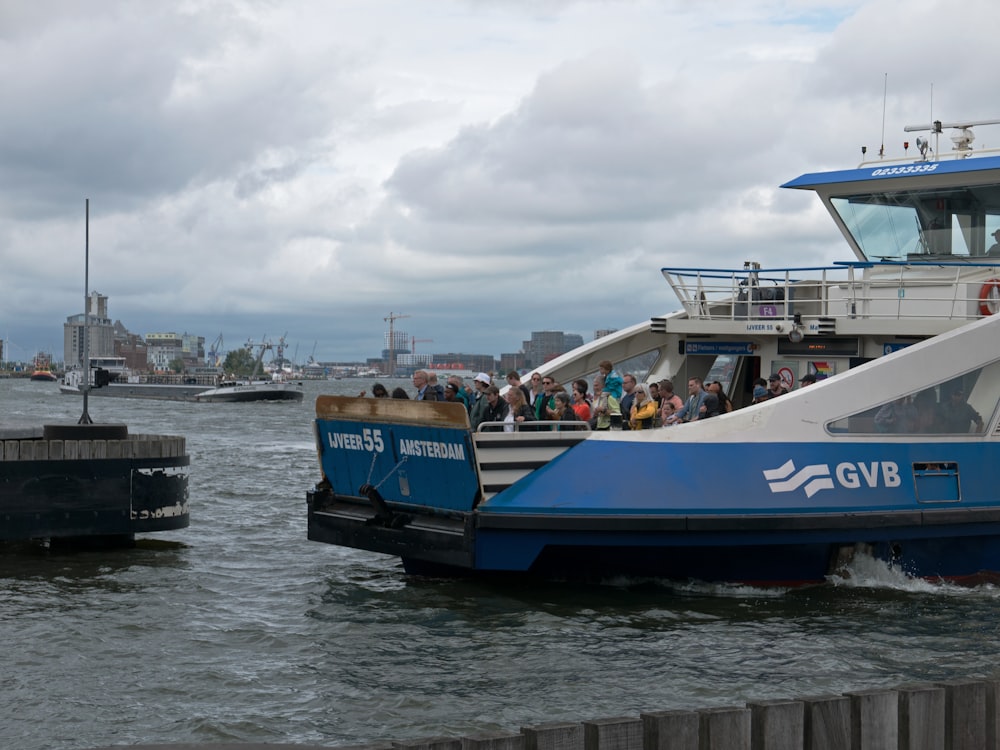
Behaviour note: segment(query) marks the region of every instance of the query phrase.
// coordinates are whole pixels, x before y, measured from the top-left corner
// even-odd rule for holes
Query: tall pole
[[[90,387],[89,336],[89,213],[89,197],[85,202],[85,284],[83,340],[83,379],[82,383],[83,393],[83,414],[77,423],[81,424],[91,424],[92,420],[88,411],[88,399]]]

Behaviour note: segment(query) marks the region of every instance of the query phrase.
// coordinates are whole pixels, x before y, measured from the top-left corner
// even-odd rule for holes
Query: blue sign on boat
[[[901,350],[911,345],[911,342],[900,343],[894,342],[892,343],[887,343],[883,344],[883,354],[886,355],[893,353],[893,352]]]
[[[753,344],[750,342],[730,342],[716,341],[696,342],[688,341],[685,345],[685,352],[689,355],[749,355],[753,353]]]

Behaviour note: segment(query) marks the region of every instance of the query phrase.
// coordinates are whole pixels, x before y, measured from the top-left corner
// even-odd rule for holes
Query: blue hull
[[[806,443],[663,443],[638,437],[571,439],[561,454],[484,500],[480,470],[486,471],[490,459],[466,426],[377,423],[368,415],[364,421],[318,418],[316,428],[325,481],[309,494],[309,539],[397,555],[410,573],[521,574],[564,579],[603,579],[620,576],[793,585],[823,581],[861,551],[893,564],[912,576],[961,580],[1000,570],[1000,503],[994,491],[994,444],[981,441]]]

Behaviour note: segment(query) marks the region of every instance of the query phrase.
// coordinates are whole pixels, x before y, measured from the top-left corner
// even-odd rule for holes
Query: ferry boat
[[[538,371],[563,383],[592,376],[603,359],[649,383],[671,378],[682,398],[690,379],[718,380],[736,408],[713,418],[637,431],[472,431],[461,405],[323,396],[316,401],[315,435],[323,477],[307,495],[309,539],[399,556],[406,572],[424,574],[512,574],[564,579],[603,579],[620,575],[763,585],[796,585],[827,581],[859,554],[874,557],[912,576],[970,582],[1000,576],[1000,408],[1000,151],[974,150],[972,128],[1000,121],[936,123],[916,127],[916,155],[864,163],[853,169],[802,175],[782,187],[815,192],[840,229],[855,257],[826,267],[767,267],[752,261],[739,268],[662,268],[681,308],[592,342],[548,363]],[[790,393],[753,404],[754,381],[776,374]],[[952,150],[940,153],[944,131],[952,131]],[[806,374],[819,381],[802,388]]]

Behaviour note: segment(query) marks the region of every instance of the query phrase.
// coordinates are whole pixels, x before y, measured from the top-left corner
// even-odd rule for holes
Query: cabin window
[[[828,428],[834,434],[956,435],[961,434],[984,434],[1000,399],[1000,361],[916,392],[905,394],[893,400],[829,423]]]
[[[868,260],[902,261],[944,256],[974,259],[985,255],[994,242],[988,231],[1000,224],[1000,185],[982,185],[965,188],[869,193],[831,198],[831,204]]]

